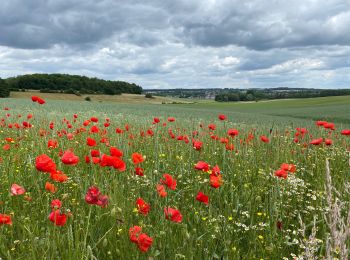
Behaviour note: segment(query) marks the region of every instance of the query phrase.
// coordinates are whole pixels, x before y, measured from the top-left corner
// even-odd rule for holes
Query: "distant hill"
[[[62,74],[28,74],[10,78],[5,80],[11,91],[39,90],[40,92],[47,93],[56,93],[79,94],[99,94],[116,95],[124,93],[137,94],[142,94],[142,87],[135,84],[122,81],[116,81],[104,80],[96,78],[90,78],[85,76]]]
[[[350,89],[330,89],[296,88],[267,88],[261,89],[255,88],[247,89],[212,88],[208,89],[145,89],[144,92],[161,96],[183,98],[206,99],[222,102],[249,101],[254,101],[275,99],[306,98],[336,96],[350,95]]]

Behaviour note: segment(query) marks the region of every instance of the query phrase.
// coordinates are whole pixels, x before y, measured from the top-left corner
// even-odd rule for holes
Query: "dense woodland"
[[[122,81],[114,81],[91,78],[85,76],[61,74],[30,74],[19,76],[6,79],[7,87],[12,91],[24,91],[29,89],[34,90],[40,90],[40,92],[51,93],[83,94],[101,94],[116,95],[124,93],[138,94],[142,94],[142,88],[135,84]]]
[[[5,80],[4,80],[0,78],[0,97],[8,97],[10,93],[9,87],[8,86]]]

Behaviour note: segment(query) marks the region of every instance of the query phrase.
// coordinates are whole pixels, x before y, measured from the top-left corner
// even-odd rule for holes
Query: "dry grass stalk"
[[[328,158],[326,161],[326,183],[325,188],[327,196],[327,203],[329,207],[329,211],[325,216],[325,220],[330,230],[330,234],[327,240],[326,245],[326,251],[327,259],[334,259],[334,257],[338,257],[341,259],[348,259],[348,249],[346,244],[347,240],[350,236],[350,207],[340,200],[341,195],[332,184],[331,176]],[[349,186],[347,183],[345,190],[349,193]],[[342,211],[343,213],[345,209],[347,213],[347,216],[343,216]]]

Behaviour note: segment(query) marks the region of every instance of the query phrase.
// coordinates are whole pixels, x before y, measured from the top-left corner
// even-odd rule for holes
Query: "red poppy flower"
[[[225,144],[226,144],[230,141],[229,140],[228,138],[220,138],[219,142],[220,140],[220,143]]]
[[[4,139],[6,140],[6,141],[10,143],[12,142],[16,142],[15,141],[13,138],[9,137]]]
[[[96,140],[92,139],[94,138],[87,137],[86,142],[87,140],[86,144],[89,146],[96,146]]]
[[[90,120],[86,120],[83,122],[83,126],[88,126],[90,124]]]
[[[110,155],[112,156],[121,157],[123,156],[123,152],[117,148],[115,147],[110,147]]]
[[[195,169],[198,170],[204,171],[205,172],[209,171],[209,164],[203,161],[198,161],[196,165],[195,164]]]
[[[98,157],[92,157],[92,160],[93,164],[99,164],[101,161],[102,160]]]
[[[115,130],[117,134],[122,134],[124,131],[122,129],[118,128],[115,129],[117,130]]]
[[[57,191],[57,187],[54,186],[56,185],[49,183],[51,182],[46,182],[45,185],[45,189],[50,192],[53,193],[55,193]]]
[[[217,175],[218,174],[210,174],[210,183],[211,187],[215,188],[219,188],[222,184],[223,183],[221,174]]]
[[[333,143],[332,139],[325,139],[325,145],[329,146],[333,144]]]
[[[139,176],[144,176],[144,169],[140,167],[135,167],[135,174]]]
[[[139,226],[134,226],[129,229],[129,238],[131,242],[136,243],[137,243],[139,235],[142,233],[142,228]]]
[[[121,172],[126,170],[126,166],[125,162],[118,157],[114,157],[113,155],[112,159],[113,157],[113,165],[112,165],[114,169],[118,169]]]
[[[350,136],[350,129],[345,129],[341,131],[341,135],[345,135]]]
[[[99,190],[96,186],[93,186],[89,188],[85,196],[85,201],[89,204],[97,204],[100,193],[101,194]]]
[[[103,208],[107,206],[108,204],[108,196],[104,195],[101,195],[99,198],[99,199],[96,205],[97,205]]]
[[[79,161],[79,157],[75,155],[72,151],[68,150],[66,151],[65,151],[61,159],[62,162],[67,165],[76,165]]]
[[[148,129],[147,131],[147,135],[150,136],[154,136],[154,133],[152,129]]]
[[[85,200],[88,204],[92,204],[97,205],[102,207],[106,207],[108,203],[108,198],[106,195],[102,195],[100,191],[97,186],[93,186],[89,188],[85,196]]]
[[[122,161],[119,157],[111,156],[104,154],[103,154],[101,158],[100,165],[101,167],[110,166],[114,168],[120,170],[118,171],[123,171],[126,169],[126,165],[124,161]]]
[[[89,156],[85,156],[85,161],[86,163],[90,163],[91,161],[91,160]]]
[[[98,118],[96,117],[92,117],[89,119],[93,122],[97,123],[98,122]]]
[[[4,214],[0,214],[0,225],[5,225],[3,224],[8,225],[12,225],[12,223],[11,216],[9,215]]]
[[[182,217],[183,219],[181,212],[178,210],[173,208],[167,207],[169,208],[164,208],[164,211],[166,219],[168,219],[172,221],[177,223],[181,223],[182,221]]]
[[[282,169],[279,169],[275,171],[274,175],[277,177],[286,179],[288,176],[288,172]]]
[[[167,174],[163,174],[163,179],[160,180],[161,184],[165,184],[169,189],[174,190],[176,189],[177,183],[176,181],[171,175]]]
[[[26,128],[31,128],[32,126],[29,122],[23,121],[25,122],[22,122],[23,127]]]
[[[16,196],[17,195],[21,195],[25,193],[25,189],[21,186],[17,184],[12,184],[11,188],[10,190],[12,195]]]
[[[6,151],[10,150],[11,146],[9,144],[5,144],[2,148],[5,152]]]
[[[50,148],[57,148],[58,146],[58,141],[56,140],[49,140],[47,145],[49,149]]]
[[[202,192],[198,192],[197,197],[196,195],[196,200],[202,202],[207,205],[208,205],[209,201],[209,197],[203,193]]]
[[[49,216],[49,220],[55,224],[57,226],[64,226],[66,223],[67,219],[67,215],[60,212],[61,211],[57,209],[52,211]]]
[[[99,157],[100,155],[100,151],[98,150],[91,150],[90,153],[91,156],[94,157]]]
[[[168,119],[168,122],[174,122],[175,120],[175,118],[173,117],[168,117],[167,121]]]
[[[292,172],[293,174],[296,170],[296,166],[293,164],[291,164],[283,163],[280,168],[281,169],[285,171]]]
[[[95,125],[91,127],[89,132],[92,133],[99,133],[100,132],[99,128]]]
[[[153,120],[153,124],[156,124],[160,122],[160,119],[158,118],[154,118]]]
[[[220,171],[221,172],[219,167],[217,166],[219,165],[216,165],[212,168],[211,173],[212,175],[216,175],[216,176],[220,175]]]
[[[143,156],[141,154],[137,153],[133,153],[132,156],[133,163],[135,164],[135,165],[143,162],[144,160]]]
[[[234,149],[234,144],[226,144],[225,149],[229,151],[233,151]]]
[[[263,134],[260,138],[261,141],[265,143],[269,143],[269,138],[264,135]]]
[[[138,245],[139,250],[143,252],[147,252],[150,246],[152,245],[153,239],[146,234],[144,233],[142,233],[142,228],[139,226],[134,226],[129,229],[129,237],[130,241]]]
[[[209,124],[208,127],[210,130],[215,130],[216,129],[216,125],[214,124]]]
[[[239,134],[238,130],[236,129],[229,129],[228,131],[228,135],[232,137],[233,137]]]
[[[317,121],[316,124],[318,126],[322,126],[328,123],[325,121]]]
[[[160,197],[166,197],[167,195],[167,193],[164,186],[159,184],[157,184],[156,188],[158,193]]]
[[[145,233],[141,233],[138,238],[137,245],[140,251],[145,252],[147,252],[150,247],[151,247],[153,240],[153,239],[146,234]]]
[[[62,183],[68,180],[68,176],[66,175],[61,171],[58,170],[50,173],[50,178],[55,181],[57,182],[61,182]]]
[[[54,161],[48,156],[44,154],[40,155],[36,158],[36,168],[38,171],[45,172],[50,173],[48,172],[56,171],[56,165]]]
[[[142,198],[138,198],[136,202],[136,205],[139,213],[143,215],[147,215],[149,213],[150,209],[150,205],[145,202]]]
[[[319,139],[315,139],[310,142],[310,144],[315,145],[319,145],[323,142],[323,138],[317,138]]]
[[[198,151],[200,151],[202,147],[203,143],[201,141],[197,140],[193,140],[192,142],[193,146],[194,149]]]
[[[226,115],[222,114],[219,114],[218,117],[219,120],[223,121],[227,119]]]
[[[43,99],[39,97],[38,98],[37,102],[41,105],[46,103],[47,102]]]
[[[328,122],[322,126],[326,129],[336,130],[335,129],[335,124],[333,123]]]
[[[52,199],[51,206],[52,210],[61,208],[62,204],[62,202],[58,199],[54,199],[53,201]]]

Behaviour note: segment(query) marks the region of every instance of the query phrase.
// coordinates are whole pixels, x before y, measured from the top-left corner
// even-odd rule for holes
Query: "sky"
[[[191,88],[263,88],[286,87],[315,88],[350,88],[350,0],[254,0],[141,0],[2,0],[0,7],[0,77],[4,78],[29,73],[62,73],[83,75],[111,80],[122,80],[135,83],[146,89]]]

